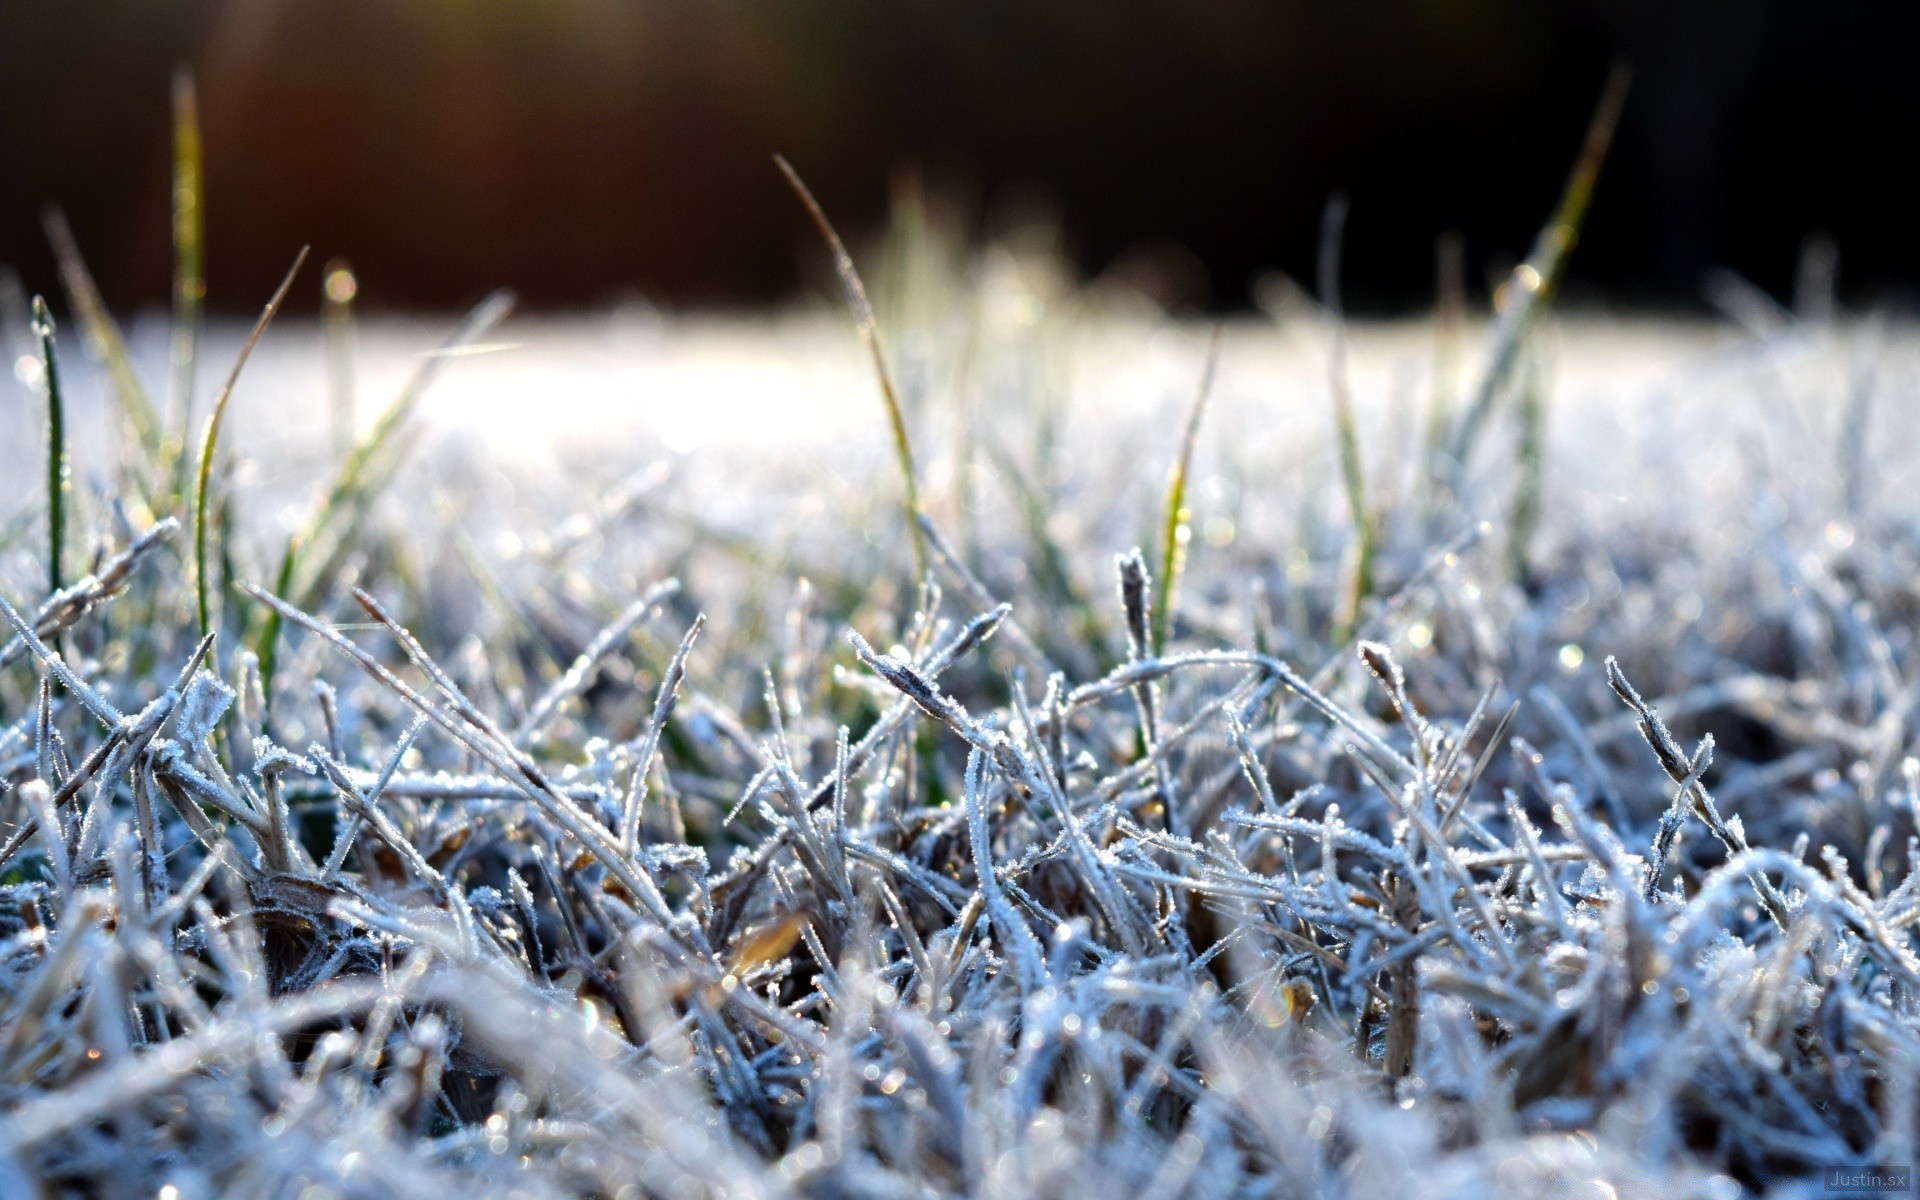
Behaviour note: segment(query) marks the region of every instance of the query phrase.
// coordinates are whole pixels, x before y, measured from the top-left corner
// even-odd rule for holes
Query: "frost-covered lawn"
[[[1732,303],[1746,321],[1575,316],[1541,324],[1460,448],[1488,331],[1410,321],[1348,329],[1281,289],[1272,319],[1230,321],[1196,422],[1209,330],[1079,296],[1004,262],[957,295],[930,285],[881,310],[924,515],[921,578],[875,377],[843,316],[669,317],[644,309],[506,321],[429,360],[454,321],[361,320],[348,406],[321,327],[291,319],[269,330],[239,383],[209,475],[205,557],[195,554],[191,471],[205,409],[246,329],[210,328],[185,451],[130,441],[113,385],[62,326],[70,458],[62,598],[49,601],[42,388],[26,329],[8,331],[23,385],[0,389],[0,594],[9,604],[0,680],[0,1195],[219,1196],[1703,1196],[1818,1185],[1822,1166],[1912,1163],[1916,1116],[1920,547],[1913,329]],[[156,408],[166,393],[165,322],[130,323],[126,344]],[[386,406],[427,361],[445,369],[391,427]],[[1343,471],[1334,395],[1346,391],[1360,472]],[[1170,515],[1168,484],[1190,425],[1193,457]],[[196,614],[196,563],[204,562],[211,646]]]

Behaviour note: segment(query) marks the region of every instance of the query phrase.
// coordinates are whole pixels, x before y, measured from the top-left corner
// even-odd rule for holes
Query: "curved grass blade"
[[[157,453],[160,434],[159,419],[134,368],[119,327],[107,309],[65,217],[58,208],[49,207],[44,214],[43,223],[71,309],[79,321],[90,355],[104,366],[133,438],[143,456]]]
[[[1179,575],[1184,565],[1186,548],[1190,535],[1191,512],[1186,505],[1186,488],[1200,425],[1207,407],[1217,366],[1221,327],[1216,325],[1210,337],[1201,378],[1188,414],[1179,450],[1170,472],[1164,504],[1161,533],[1160,586],[1154,598],[1151,623],[1152,651],[1156,656],[1163,651],[1169,630]]]
[[[915,465],[905,421],[880,337],[877,320],[862,281],[845,246],[812,193],[783,156],[775,154],[775,162],[803,204],[833,255],[836,273],[872,361],[890,425],[896,457],[903,477],[906,520],[912,548],[915,580],[924,578],[927,568],[927,554],[917,517],[921,511]]]
[[[242,347],[209,416],[202,441],[197,472],[194,502],[194,540],[196,604],[200,636],[205,637],[210,630],[208,591],[207,532],[208,497],[211,472],[220,426],[238,379],[253,349],[276,314],[308,254],[308,247],[302,247],[289,270],[258,318]]]
[[[1526,261],[1516,267],[1502,291],[1497,315],[1490,333],[1487,364],[1449,445],[1445,491],[1456,494],[1468,459],[1481,430],[1514,370],[1521,347],[1537,318],[1548,308],[1588,213],[1595,188],[1623,108],[1631,78],[1631,67],[1619,62],[1611,70],[1556,209],[1540,231]]]

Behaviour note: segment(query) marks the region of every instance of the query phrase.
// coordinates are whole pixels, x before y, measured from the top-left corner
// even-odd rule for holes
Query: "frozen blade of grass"
[[[33,322],[43,374],[47,412],[46,464],[47,558],[48,594],[58,595],[63,588],[65,531],[65,506],[69,483],[70,466],[67,455],[65,428],[65,403],[55,347],[54,321],[43,299],[36,296],[33,302]]]
[[[237,357],[233,367],[215,402],[206,424],[202,440],[194,496],[194,553],[197,615],[200,635],[205,637],[211,630],[208,581],[207,520],[212,467],[221,423],[235,387],[252,351],[275,316],[308,254],[308,247],[303,246],[252,328]]]
[[[120,711],[107,702],[97,691],[80,679],[57,651],[49,647],[4,597],[0,597],[0,613],[12,627],[16,635],[32,654],[42,662],[48,672],[98,720],[109,729],[116,727],[122,719]]]
[[[641,814],[647,792],[647,776],[654,758],[659,751],[661,737],[675,705],[691,651],[706,623],[705,613],[700,613],[691,623],[662,677],[647,729],[634,760],[632,785],[622,809],[620,842],[623,852],[631,856],[637,849]],[[794,800],[804,806],[805,792],[795,792]]]
[[[1023,992],[1044,986],[1047,977],[1045,958],[1037,939],[1007,898],[995,875],[984,791],[986,765],[984,752],[976,746],[968,755],[965,782],[965,800],[977,887],[994,931],[1006,946],[1017,970]]]
[[[914,457],[899,397],[882,343],[875,314],[853,260],[824,211],[798,174],[783,156],[776,154],[773,159],[801,202],[830,250],[841,286],[871,360],[882,397],[903,482],[905,513],[910,540],[915,581],[926,575],[926,548],[917,518],[922,512]]]
[[[1004,622],[1010,611],[1010,605],[1003,604],[988,612],[978,615],[952,637],[948,643],[934,652],[925,663],[925,676],[936,680],[942,672],[990,638]],[[896,732],[916,702],[904,697],[880,716],[878,720],[850,749],[845,769],[855,773],[863,770],[875,754]],[[807,804],[810,810],[829,804],[843,777],[837,773],[816,787]],[[856,652],[865,642],[856,642]]]
[[[849,729],[843,725],[837,729],[835,766],[831,781],[833,790],[832,797],[833,828],[835,837],[843,843],[847,836],[847,795],[850,780],[849,763]]]
[[[1152,586],[1141,551],[1137,548],[1116,558],[1119,596],[1127,633],[1127,656],[1129,664],[1138,664],[1148,652],[1151,636],[1148,626],[1148,612],[1151,605]],[[1144,681],[1134,686],[1133,695],[1138,713],[1140,748],[1154,763],[1154,775],[1159,785],[1165,810],[1165,827],[1172,832],[1178,823],[1174,808],[1171,783],[1164,765],[1159,759],[1158,701],[1153,681]]]
[[[357,812],[337,830],[334,844],[319,876],[324,884],[340,871],[364,821],[363,813],[375,809],[405,757],[427,723],[427,717],[416,718],[402,735],[371,786],[362,792],[347,779],[344,789],[354,794]],[[316,762],[333,762],[335,757],[328,748],[317,744],[308,751]]]
[[[1677,786],[1677,795],[1684,798],[1693,811],[1733,856],[1745,855],[1751,848],[1739,826],[1724,821],[1700,778],[1711,758],[1712,737],[1705,738],[1694,760],[1685,755],[1655,709],[1645,702],[1627,679],[1612,655],[1605,662],[1608,682],[1620,699],[1634,711],[1640,730],[1669,779]],[[1789,904],[1764,874],[1755,873],[1751,880],[1764,909],[1783,929],[1789,924]],[[1648,888],[1657,885],[1657,869],[1650,862]]]
[[[72,892],[71,872],[64,828],[47,784],[36,778],[23,785],[20,797],[43,841],[57,894],[64,898]],[[27,831],[23,830],[18,835],[24,840]]]
[[[861,661],[895,688],[926,715],[957,733],[971,744],[985,746],[992,744],[991,735],[978,727],[960,704],[939,691],[938,686],[910,663],[890,655],[880,656],[856,631],[848,631],[848,640]]]
[[[1556,209],[1538,235],[1526,261],[1519,265],[1501,291],[1496,317],[1489,336],[1486,364],[1450,441],[1442,482],[1445,493],[1456,495],[1479,434],[1510,377],[1535,322],[1548,307],[1584,223],[1624,105],[1631,78],[1631,68],[1619,62],[1611,70]]]
[[[440,727],[509,782],[585,847],[629,892],[647,906],[651,918],[671,928],[675,923],[656,885],[622,854],[610,833],[561,792],[532,762],[516,751],[489,721],[469,719],[468,712],[450,712],[419,694],[360,647],[333,629],[254,585],[243,585],[244,592],[340,650],[376,680]],[[385,618],[385,613],[372,606],[377,618]],[[362,602],[371,605],[371,599],[362,595]]]
[[[178,530],[178,520],[169,517],[155,523],[93,573],[50,597],[32,617],[30,625],[41,638],[52,637],[73,625],[94,608],[112,599],[124,589],[133,571],[152,550]],[[26,652],[26,644],[16,637],[0,645],[0,669]]]
[[[1200,427],[1211,393],[1217,366],[1222,329],[1217,324],[1210,335],[1201,377],[1189,409],[1178,450],[1170,471],[1162,508],[1160,551],[1159,589],[1155,595],[1151,621],[1151,646],[1154,655],[1164,652],[1170,629],[1179,577],[1185,563],[1191,515],[1186,505],[1186,492],[1191,463]]]

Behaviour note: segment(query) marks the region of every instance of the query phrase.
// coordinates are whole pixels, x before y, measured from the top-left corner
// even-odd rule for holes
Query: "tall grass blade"
[[[1333,642],[1343,644],[1357,619],[1360,608],[1372,591],[1377,523],[1368,502],[1364,468],[1351,392],[1344,320],[1339,287],[1340,258],[1349,203],[1343,195],[1331,197],[1324,212],[1318,259],[1318,291],[1331,327],[1330,384],[1341,473],[1353,531],[1352,564],[1338,608]]]
[[[916,471],[908,432],[872,305],[848,251],[824,211],[799,175],[783,156],[775,154],[775,162],[802,203],[829,248],[834,260],[834,267],[864,343],[870,355],[892,433],[895,452],[903,478],[906,522],[911,541],[915,580],[925,577],[928,556],[916,517],[921,512]]]
[[[1524,587],[1531,582],[1530,558],[1531,546],[1541,520],[1545,474],[1547,403],[1545,372],[1538,353],[1528,355],[1521,369],[1517,409],[1519,436],[1516,448],[1516,467],[1517,477],[1508,537],[1509,570],[1514,580]]]
[[[195,87],[191,73],[182,67],[173,79],[172,232],[174,255],[174,302],[171,358],[173,373],[169,403],[174,433],[168,456],[182,456],[191,419],[198,348],[205,296],[203,151]]]
[[[1180,573],[1184,566],[1187,544],[1190,539],[1191,514],[1186,502],[1186,490],[1199,429],[1210,398],[1218,361],[1221,327],[1216,325],[1210,336],[1201,378],[1190,406],[1179,449],[1170,471],[1162,512],[1160,547],[1160,587],[1154,597],[1151,622],[1152,650],[1156,656],[1163,652],[1168,636]]]
[[[78,318],[90,355],[104,366],[130,432],[141,456],[151,456],[157,452],[160,435],[159,419],[131,361],[121,331],[107,309],[63,213],[57,208],[48,208],[44,215],[44,226],[72,312]]]
[[[55,346],[55,324],[44,299],[36,296],[33,301],[33,325],[41,359],[48,412],[46,474],[48,537],[47,571],[49,596],[59,593],[64,585],[65,496],[69,486],[69,463],[66,450],[64,399]]]
[[[251,353],[276,314],[308,254],[308,247],[302,247],[282,281],[256,321],[241,349],[209,415],[201,443],[194,499],[194,539],[196,606],[200,635],[203,639],[210,631],[207,543],[207,520],[211,475],[220,427],[234,389]]]
[[[1538,235],[1526,261],[1517,266],[1500,292],[1484,371],[1453,434],[1445,466],[1445,492],[1456,495],[1474,445],[1512,373],[1524,341],[1540,315],[1548,308],[1591,206],[1593,194],[1623,108],[1631,78],[1631,67],[1619,62],[1611,70],[1556,209]]]

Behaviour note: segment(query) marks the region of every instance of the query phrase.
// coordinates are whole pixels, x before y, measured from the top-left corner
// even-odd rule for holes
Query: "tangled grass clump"
[[[195,480],[68,253],[73,303],[128,417],[115,502],[69,503],[44,549],[10,531],[0,670],[0,1192],[10,1196],[1567,1196],[1728,1196],[1794,1186],[1826,1166],[1911,1163],[1919,1040],[1918,528],[1872,481],[1907,466],[1856,371],[1834,406],[1830,362],[1849,331],[1774,313],[1702,374],[1786,393],[1739,438],[1712,442],[1668,406],[1647,442],[1637,503],[1582,507],[1588,463],[1545,471],[1541,313],[1571,238],[1554,233],[1517,279],[1467,408],[1438,408],[1407,487],[1361,480],[1362,422],[1345,399],[1335,413],[1340,470],[1284,511],[1298,539],[1190,548],[1203,387],[1138,550],[1119,555],[1100,485],[1133,489],[1093,452],[1034,467],[1009,432],[1039,401],[975,411],[941,478],[978,485],[994,459],[1008,519],[954,539],[906,444],[928,401],[891,381],[874,311],[843,253],[907,479],[906,521],[890,499],[788,544],[681,508],[653,473],[560,520],[494,513],[530,532],[512,563],[488,562],[457,517],[433,528],[402,451],[439,355],[352,447],[282,550],[245,514],[210,425]],[[78,583],[59,573],[75,515],[96,553]],[[450,343],[471,344],[504,313],[494,299]],[[53,441],[50,495],[67,499],[64,441]],[[853,495],[899,494],[851,465]],[[898,580],[909,530],[926,571]],[[52,589],[18,605],[45,561]],[[1472,452],[1510,429],[1512,455]]]

